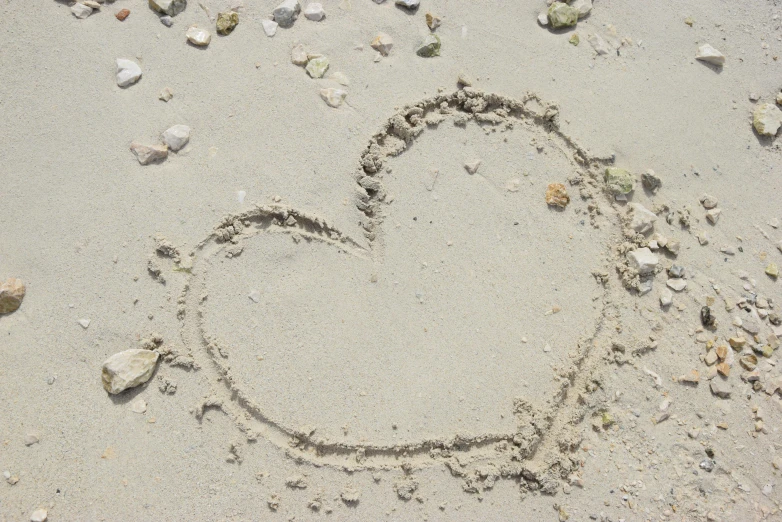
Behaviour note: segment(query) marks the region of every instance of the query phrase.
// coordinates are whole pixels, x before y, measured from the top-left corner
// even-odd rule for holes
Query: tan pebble
[[[569,204],[570,198],[564,185],[560,183],[552,183],[548,185],[545,196],[545,200],[548,205],[564,208]]]
[[[48,517],[48,513],[46,509],[41,508],[34,510],[30,517],[30,522],[46,522]]]
[[[26,288],[20,279],[11,277],[4,281],[0,286],[0,314],[6,314],[14,312],[19,308],[26,293]]]

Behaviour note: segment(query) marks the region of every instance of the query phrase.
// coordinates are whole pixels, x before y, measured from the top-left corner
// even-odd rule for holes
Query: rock
[[[765,103],[756,107],[753,113],[753,125],[758,134],[765,136],[775,136],[782,123],[782,110],[770,103]]]
[[[730,376],[730,366],[727,362],[722,362],[718,364],[715,367],[719,374],[720,374],[726,377]]]
[[[425,16],[426,23],[430,30],[434,31],[440,26],[442,21],[440,17],[431,13],[432,12],[427,12]]]
[[[416,51],[416,54],[421,57],[433,57],[440,56],[441,42],[439,37],[435,34],[429,34],[419,46]]]
[[[26,288],[20,279],[10,277],[0,284],[0,314],[8,314],[14,312],[19,308],[26,293]]]
[[[713,328],[715,325],[715,318],[713,315],[709,306],[702,306],[700,313],[700,317],[702,325],[707,328]],[[716,357],[716,351],[715,354]]]
[[[304,11],[304,15],[308,20],[317,21],[321,21],[325,16],[325,12],[322,4],[315,2],[308,4]]]
[[[670,290],[664,288],[660,292],[660,305],[663,307],[669,307],[672,303],[672,294]]]
[[[569,42],[569,43],[575,46],[578,46],[580,42],[580,38],[578,34],[579,33],[575,33],[570,37]]]
[[[147,409],[147,402],[143,399],[139,398],[131,404],[131,411],[138,414],[144,414]]]
[[[161,161],[167,158],[168,152],[167,146],[163,145],[146,146],[137,142],[133,142],[130,147],[130,149],[137,158],[141,165],[148,165],[148,164]]]
[[[171,17],[167,15],[160,17],[160,19],[161,23],[167,27],[171,27],[173,25],[173,21]]]
[[[677,256],[680,250],[680,242],[677,240],[669,240],[665,246],[665,247],[670,253]]]
[[[309,60],[305,68],[310,77],[315,78],[322,78],[329,66],[328,58],[324,56],[320,56]]]
[[[169,87],[165,87],[161,92],[159,95],[159,99],[165,102],[166,102],[170,101],[173,97],[173,92]]]
[[[285,0],[275,8],[273,12],[274,20],[276,22],[283,27],[289,27],[293,25],[301,10],[298,0]]]
[[[115,16],[119,21],[123,21],[129,16],[130,12],[128,9],[123,9],[118,12],[117,12]]]
[[[645,189],[650,191],[654,193],[660,188],[662,184],[661,180],[655,173],[652,169],[648,169],[646,172],[641,175],[642,183]]]
[[[326,88],[320,90],[320,96],[329,106],[333,108],[337,108],[341,105],[345,98],[347,94],[346,90],[335,88]]]
[[[162,140],[168,147],[172,151],[176,152],[182,149],[189,141],[191,129],[188,126],[179,124],[180,125],[175,125],[166,130],[162,135]]]
[[[680,278],[684,276],[685,270],[683,266],[674,264],[667,271],[668,275],[673,278]]]
[[[410,10],[416,10],[420,4],[420,0],[396,0],[395,3],[398,6],[403,7]]]
[[[186,33],[187,40],[192,44],[196,46],[203,47],[208,46],[211,40],[211,33],[205,29],[192,25],[194,26],[189,27]]]
[[[116,354],[110,357],[102,365],[102,381],[104,389],[111,394],[117,394],[148,381],[154,372],[159,356],[157,352],[141,349],[130,349]]]
[[[187,5],[187,0],[149,0],[149,7],[168,16],[175,16],[184,11]]]
[[[658,256],[652,253],[650,249],[644,247],[632,251],[627,254],[627,258],[631,267],[636,270],[640,274],[646,274],[653,273],[659,262]]]
[[[291,54],[291,63],[300,66],[305,66],[309,60],[308,53],[304,45],[302,44],[298,44],[292,49]]]
[[[482,163],[482,159],[476,159],[476,160],[469,162],[464,163],[464,167],[467,171],[471,175],[476,173]]]
[[[124,88],[136,83],[142,77],[142,71],[139,65],[131,60],[123,59],[117,59],[116,62],[117,70],[116,75],[117,85]]]
[[[570,200],[564,185],[560,183],[553,183],[548,185],[545,195],[545,200],[548,205],[564,208],[569,204]]]
[[[25,436],[24,441],[25,446],[31,446],[40,442],[40,435],[36,432],[30,432]]]
[[[90,16],[93,12],[93,8],[86,5],[78,2],[71,6],[71,11],[74,16],[79,19],[84,19]]]
[[[757,357],[753,354],[745,354],[739,358],[739,363],[745,370],[749,371],[753,371],[757,366],[758,361]]]
[[[605,171],[605,180],[608,189],[613,195],[628,194],[634,190],[635,179],[627,170],[614,167],[608,167]]]
[[[216,24],[217,33],[224,36],[231,34],[239,22],[238,12],[230,11],[218,13]]]
[[[79,319],[78,322],[84,329],[87,329],[91,323],[91,320],[86,318],[81,318],[83,319]]]
[[[700,197],[700,202],[706,210],[715,208],[718,204],[718,199],[713,196],[706,194]]]
[[[333,72],[329,77],[329,79],[333,80],[344,86],[348,86],[350,85],[350,81],[349,79],[344,73],[340,72]]]
[[[460,88],[469,87],[473,86],[474,82],[473,78],[463,71],[461,71],[457,77],[457,86]]]
[[[570,6],[578,11],[578,18],[580,19],[586,17],[591,11],[593,7],[592,0],[574,0],[570,2]]]
[[[39,508],[32,512],[30,518],[30,522],[46,522],[48,518],[48,514],[47,510],[43,508]]]
[[[770,277],[773,279],[777,279],[779,276],[779,270],[778,266],[774,263],[769,263],[765,269],[765,273]]]
[[[543,12],[538,15],[537,20],[540,25],[544,27],[548,25],[549,21],[547,12]]]
[[[709,366],[711,366],[715,364],[718,360],[718,356],[717,356],[715,351],[712,348],[707,354],[704,359],[705,364]]]
[[[710,389],[712,394],[720,398],[726,399],[730,398],[731,392],[731,386],[725,381],[721,378],[718,377],[711,380],[710,385]]]
[[[614,50],[612,46],[600,35],[595,33],[588,35],[587,40],[593,48],[598,55],[605,55],[609,54]]]
[[[579,10],[563,2],[555,2],[550,5],[547,13],[550,24],[555,29],[564,27],[575,26],[577,23],[579,16]]]
[[[725,56],[715,48],[708,44],[704,44],[698,48],[696,55],[696,59],[705,62],[709,63],[714,65],[721,66],[725,63]]]
[[[709,222],[714,226],[717,222],[721,213],[721,209],[715,208],[711,209],[706,212],[706,217]]]
[[[673,290],[677,292],[681,292],[686,288],[687,284],[686,280],[677,278],[672,279],[667,279],[666,285]]]
[[[388,56],[393,46],[393,42],[392,38],[388,35],[384,33],[379,33],[371,43],[371,47],[379,52],[382,56]]]
[[[261,22],[264,32],[267,37],[273,37],[276,33],[279,24],[272,20],[266,19],[262,19]]]
[[[655,221],[657,220],[657,216],[642,205],[637,203],[630,203],[628,206],[633,210],[632,215],[632,220],[630,225],[633,230],[638,233],[645,234],[653,230]]]

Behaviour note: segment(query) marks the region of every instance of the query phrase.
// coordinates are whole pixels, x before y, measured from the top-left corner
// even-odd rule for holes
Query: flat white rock
[[[325,16],[325,12],[321,3],[314,2],[307,5],[303,11],[304,15],[308,20],[317,21],[321,21]]]
[[[125,59],[117,59],[116,62],[117,70],[116,75],[117,85],[121,87],[126,87],[136,83],[142,77],[142,71],[139,65],[131,60]]]
[[[774,136],[782,125],[782,110],[770,103],[765,103],[756,107],[753,113],[753,125],[758,134],[768,136]]]
[[[672,278],[667,280],[667,286],[677,292],[681,292],[686,288],[687,284],[686,280],[679,278]]]
[[[93,11],[93,8],[82,3],[77,2],[71,7],[71,11],[74,16],[79,19],[84,19],[91,15]]]
[[[341,105],[345,98],[347,94],[345,90],[337,88],[326,88],[320,90],[320,96],[329,106],[333,108],[337,108]]]
[[[140,398],[132,403],[131,408],[132,412],[139,414],[144,414],[147,409],[147,402],[143,399]]]
[[[273,37],[276,33],[279,24],[275,21],[266,19],[262,19],[261,22],[264,32],[267,37]]]
[[[191,26],[186,32],[186,36],[188,41],[194,45],[202,47],[208,46],[211,40],[211,33],[205,29],[195,26]]]
[[[46,509],[40,508],[33,511],[30,517],[30,522],[46,522],[48,518],[48,513]]]
[[[176,152],[182,149],[189,141],[191,129],[187,125],[175,125],[166,130],[161,136],[162,140],[168,147],[172,151]]]
[[[598,55],[605,55],[609,54],[614,50],[612,46],[600,35],[595,33],[588,35],[587,40],[593,48]]]
[[[657,255],[653,254],[649,248],[644,247],[632,251],[627,254],[627,258],[630,264],[630,266],[639,272],[639,274],[645,274],[652,273],[658,265],[659,259]]]
[[[704,44],[699,47],[696,53],[696,59],[705,62],[715,65],[722,66],[725,62],[725,56],[719,51],[709,44]]]
[[[102,383],[105,390],[113,395],[146,382],[150,379],[154,371],[159,357],[158,353],[149,350],[139,349],[130,349],[116,354],[110,357],[102,365]]]
[[[77,321],[84,329],[87,329],[89,326],[92,320],[84,318]]]
[[[653,230],[655,221],[657,220],[657,216],[642,205],[637,203],[631,203],[628,205],[632,210],[632,215],[631,228],[638,233],[644,234]]]

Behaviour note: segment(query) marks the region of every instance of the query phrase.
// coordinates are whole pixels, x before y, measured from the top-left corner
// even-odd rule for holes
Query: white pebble
[[[48,517],[48,513],[46,509],[41,508],[34,510],[30,517],[30,522],[46,522]]]
[[[705,62],[709,63],[714,65],[721,66],[725,63],[725,56],[715,48],[708,44],[704,44],[698,48],[696,55],[696,59]]]
[[[196,46],[203,47],[208,46],[211,41],[211,33],[205,29],[198,27],[194,25],[188,28],[186,32],[186,37],[188,41],[192,44]]]
[[[260,301],[261,297],[261,293],[257,290],[254,289],[249,292],[248,296],[253,302],[257,303]]]
[[[242,190],[241,190],[237,192],[237,199],[240,204],[243,204],[246,196],[246,191]]]
[[[305,17],[309,20],[316,21],[321,21],[325,16],[325,12],[323,8],[322,4],[314,2],[307,5],[303,12]]]
[[[189,141],[191,129],[188,126],[179,124],[171,127],[164,132],[161,137],[163,142],[173,151],[176,152],[182,149]]]
[[[104,362],[102,368],[102,382],[104,389],[111,394],[117,394],[129,388],[137,386],[148,381],[154,372],[159,356],[157,352],[141,349],[130,349],[113,355]]]
[[[652,273],[658,265],[659,257],[652,253],[650,249],[643,247],[627,253],[627,258],[631,267],[638,271],[639,274],[645,274]]]
[[[334,88],[320,89],[320,96],[329,106],[333,108],[337,108],[341,105],[345,98],[348,93],[342,89]]]
[[[84,318],[77,321],[84,329],[87,329],[89,326],[92,320]]]
[[[670,306],[672,303],[672,293],[667,289],[662,289],[660,292],[660,298],[659,296],[661,306],[664,307]]]
[[[131,60],[123,59],[117,59],[116,62],[117,69],[116,78],[118,86],[125,87],[136,83],[141,78],[142,74],[141,67]]]
[[[261,22],[264,31],[267,37],[273,37],[276,33],[279,24],[275,21],[266,19],[262,19]]]
[[[667,280],[667,286],[677,292],[681,292],[686,288],[687,284],[686,280],[679,278],[673,278]]]
[[[84,19],[88,17],[92,14],[93,8],[86,5],[78,2],[71,6],[71,11],[74,16],[79,19]]]
[[[144,414],[147,409],[147,402],[143,399],[140,398],[132,403],[131,408],[132,412],[139,414]]]

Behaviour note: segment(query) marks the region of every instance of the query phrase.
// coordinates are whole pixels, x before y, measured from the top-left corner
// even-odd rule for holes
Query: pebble
[[[211,40],[211,33],[205,29],[192,25],[194,26],[189,27],[186,33],[187,40],[192,44],[196,46],[203,47],[208,46]]]
[[[189,141],[191,129],[188,126],[179,124],[171,127],[164,132],[161,137],[163,142],[167,145],[170,150],[176,152],[182,149]]]
[[[655,173],[651,168],[641,175],[643,187],[654,193],[662,186],[661,180]]]
[[[260,302],[261,298],[261,293],[257,290],[254,289],[249,292],[248,296],[252,301],[256,303]]]
[[[169,87],[165,87],[161,92],[159,95],[159,99],[165,102],[166,102],[170,101],[173,97],[173,92]]]
[[[142,75],[142,71],[139,65],[131,60],[123,59],[117,59],[116,62],[117,69],[116,76],[117,85],[121,87],[127,87],[138,82]]]
[[[308,61],[305,69],[311,78],[322,78],[329,66],[329,62],[327,57],[323,56],[318,56],[320,57],[313,58]]]
[[[79,319],[78,322],[84,329],[87,329],[91,323],[91,321],[90,319],[82,318],[84,319]]]
[[[464,163],[464,167],[469,174],[475,174],[478,170],[481,164],[482,164],[482,160],[480,159],[476,159],[476,160],[469,162]]]
[[[731,392],[732,390],[730,384],[721,378],[713,378],[710,383],[710,389],[712,394],[720,398],[726,399],[730,398]]]
[[[721,209],[715,208],[711,209],[706,212],[706,217],[709,222],[713,225],[717,223],[719,219],[719,217],[721,213]]]
[[[679,265],[673,264],[667,271],[668,275],[673,278],[680,278],[684,276],[685,270],[681,265]]]
[[[123,21],[130,15],[130,11],[127,9],[123,9],[118,12],[117,12],[115,16],[119,21]]]
[[[143,399],[139,398],[131,404],[131,411],[138,414],[144,414],[147,410],[147,402]]]
[[[32,512],[30,516],[30,522],[46,522],[48,518],[48,513],[46,509],[40,508]]]
[[[393,42],[392,38],[388,35],[384,33],[379,33],[371,43],[371,47],[379,52],[382,56],[388,56],[393,46]]]
[[[782,123],[782,110],[773,104],[769,103],[765,103],[756,107],[753,113],[753,125],[758,134],[766,136],[775,136]]]
[[[715,208],[718,204],[718,199],[713,196],[705,194],[700,198],[700,202],[706,210]]]
[[[630,203],[628,206],[633,209],[631,227],[635,232],[643,234],[647,233],[653,230],[655,221],[657,220],[657,216],[642,205],[637,203]]]
[[[238,13],[231,11],[218,13],[216,24],[217,33],[224,36],[231,34],[238,24],[239,20]]]
[[[82,3],[78,2],[71,6],[71,11],[74,16],[79,19],[84,19],[90,16],[93,12],[93,8]]]
[[[435,34],[429,34],[419,46],[416,51],[416,54],[421,57],[433,57],[440,56],[441,44],[440,38]]]
[[[320,90],[320,96],[330,107],[334,108],[338,108],[343,102],[347,94],[345,90],[337,88],[326,88]]]
[[[340,72],[335,72],[331,74],[329,78],[337,82],[341,85],[345,86],[349,86],[350,85],[350,81],[349,79],[344,73]]]
[[[25,436],[24,441],[25,446],[31,446],[40,442],[40,435],[36,432],[30,432]]]
[[[547,12],[543,12],[538,15],[537,20],[540,25],[544,27],[548,25],[549,21]]]
[[[705,62],[709,63],[714,65],[721,66],[725,63],[725,56],[715,48],[708,44],[704,44],[698,48],[696,55],[696,59]]]
[[[670,306],[672,303],[672,298],[673,296],[670,290],[666,289],[662,289],[660,292],[660,298],[659,296],[661,306],[664,307]]]
[[[0,284],[0,314],[8,314],[14,312],[19,308],[26,293],[26,287],[20,279],[10,277]]]
[[[294,46],[291,52],[291,63],[300,66],[305,66],[309,60],[308,53],[304,45],[299,43],[298,45]]]
[[[279,24],[275,21],[267,19],[262,19],[261,22],[264,32],[267,37],[273,37],[276,33]]]
[[[652,253],[650,249],[644,247],[631,251],[626,255],[631,267],[638,271],[639,274],[646,274],[654,272],[654,271],[658,264],[659,260],[658,256]]]
[[[615,167],[606,168],[604,178],[609,191],[614,195],[627,194],[633,191],[635,182],[634,178],[627,170]]]
[[[590,34],[587,38],[587,40],[593,48],[598,55],[607,55],[611,53],[613,49],[600,34],[594,34]]]
[[[547,189],[545,195],[545,200],[548,205],[564,208],[569,204],[570,198],[564,185],[560,183],[552,183],[547,186]]]
[[[777,279],[779,276],[779,270],[778,266],[774,263],[770,263],[765,269],[765,273],[770,277],[773,279]]]
[[[570,2],[570,6],[578,11],[578,18],[581,19],[587,16],[591,11],[593,7],[592,0],[573,0]]]
[[[677,292],[683,291],[687,287],[687,282],[683,279],[673,278],[675,279],[668,279],[666,283],[668,287]]]
[[[396,5],[412,10],[414,10],[418,8],[420,4],[420,0],[396,0],[395,3]]]
[[[554,28],[568,27],[576,25],[579,17],[579,10],[563,2],[553,2],[549,8],[547,13],[550,24]]]
[[[274,21],[283,27],[289,27],[293,25],[301,10],[301,7],[298,0],[285,0],[277,6],[273,11]]]
[[[425,16],[426,23],[430,30],[434,31],[441,25],[442,21],[440,17],[431,13],[432,12],[427,12]]]
[[[187,4],[187,0],[149,0],[149,5],[152,9],[169,16],[175,16],[185,10]]]
[[[325,16],[325,12],[323,7],[321,3],[314,2],[307,5],[303,12],[305,17],[309,20],[314,21],[321,21]]]
[[[156,145],[148,146],[137,142],[133,142],[130,147],[130,149],[137,158],[141,165],[148,165],[148,164],[161,161],[167,158],[168,154],[168,147],[164,145]]]
[[[166,15],[161,17],[160,18],[161,23],[167,27],[171,27],[173,24],[173,20],[170,16]]]
[[[102,382],[104,389],[111,394],[117,394],[129,388],[135,387],[148,381],[154,372],[159,357],[158,353],[149,350],[139,349],[130,349],[113,355],[104,362],[102,368]]]

